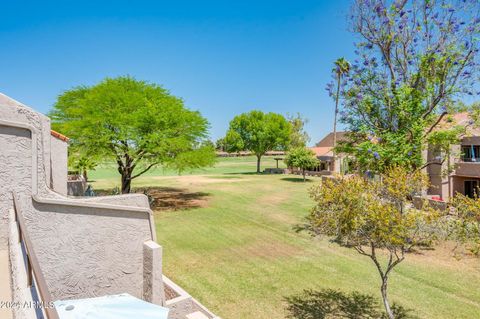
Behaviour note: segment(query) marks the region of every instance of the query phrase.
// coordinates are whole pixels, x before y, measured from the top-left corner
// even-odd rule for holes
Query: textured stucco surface
[[[162,247],[153,241],[146,241],[143,246],[143,300],[156,304],[163,305],[165,304],[165,295],[162,274]]]
[[[12,205],[13,201],[11,191],[14,187],[20,191],[29,192],[32,174],[31,167],[31,146],[30,133],[24,129],[8,127],[0,125],[0,164],[0,191],[0,248],[6,248],[8,229],[8,212]]]
[[[51,175],[51,168],[56,166],[51,160],[59,149],[51,140],[49,119],[0,93],[0,177],[2,181],[0,191],[0,245],[6,246],[8,235],[8,211],[13,205],[12,190],[18,195],[21,212],[26,221],[26,226],[47,282],[50,291],[54,299],[81,298],[116,293],[127,292],[138,297],[142,297],[143,285],[143,242],[152,239],[151,215],[145,205],[148,201],[137,196],[126,199],[117,198],[114,205],[111,199],[81,200],[75,201],[67,198],[49,188],[55,175]],[[64,201],[61,205],[37,203],[32,197]],[[132,206],[131,210],[125,209],[116,209],[117,205]],[[61,156],[66,155],[65,149],[61,146]],[[83,207],[76,205],[80,202],[86,203]],[[94,201],[106,203],[98,206]]]
[[[67,182],[68,168],[67,164],[68,160],[68,144],[64,141],[57,138],[53,136],[50,136],[50,162],[51,172],[50,176],[51,182],[51,188],[55,191],[63,195],[67,195]]]
[[[128,293],[141,299],[143,290],[143,261],[142,248],[144,242],[151,239],[150,225],[148,215],[135,212],[85,207],[75,207],[64,205],[41,204],[31,200],[31,205],[22,207],[30,238],[33,243],[36,254],[43,271],[53,299],[85,298],[109,294]]]

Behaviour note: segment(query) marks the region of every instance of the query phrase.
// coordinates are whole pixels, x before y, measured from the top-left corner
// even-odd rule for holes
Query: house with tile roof
[[[335,165],[332,165],[334,159],[333,148],[333,132],[328,134],[313,147],[309,147],[315,154],[320,163],[317,167],[313,169],[310,173],[314,175],[327,175],[335,173],[339,173],[343,171],[345,165],[344,164],[346,157],[344,154],[336,154],[336,159]],[[337,142],[346,140],[346,132],[337,132]]]
[[[442,121],[439,125],[437,129],[447,129],[456,126],[461,126],[466,128],[466,132],[461,138],[458,144],[451,146],[450,155],[442,154],[438,149],[433,146],[429,146],[424,152],[424,157],[429,165],[425,168],[429,177],[431,186],[428,190],[428,195],[438,197],[443,200],[447,200],[457,193],[472,197],[477,193],[480,186],[480,128],[472,126],[472,120],[468,112],[461,112],[453,115]]]

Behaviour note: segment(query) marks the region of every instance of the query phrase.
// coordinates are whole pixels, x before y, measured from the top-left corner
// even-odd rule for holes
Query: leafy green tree
[[[289,149],[290,148],[292,149],[302,147],[306,147],[308,142],[311,140],[308,134],[305,130],[305,126],[308,122],[308,120],[300,115],[300,112],[294,115],[287,114],[287,118],[290,123],[292,127]]]
[[[375,180],[367,180],[359,176],[343,177],[335,180],[327,179],[321,185],[311,188],[311,196],[316,204],[308,218],[309,222],[307,226],[314,234],[329,236],[341,245],[355,250],[359,253],[370,258],[378,272],[381,280],[381,294],[386,313],[390,319],[395,318],[389,302],[387,292],[388,280],[392,270],[406,258],[406,254],[413,248],[433,241],[438,233],[441,214],[426,203],[421,210],[414,209],[409,200],[415,193],[419,193],[426,185],[425,176],[418,172],[410,173],[400,166],[386,170],[379,181]]]
[[[211,165],[215,158],[213,147],[205,144],[209,123],[196,111],[188,110],[181,99],[172,95],[160,86],[128,77],[108,78],[93,86],[81,86],[65,92],[59,96],[51,112],[53,127],[69,136],[75,148],[83,154],[95,154],[96,156],[114,160],[117,164],[117,169],[121,176],[121,193],[130,193],[131,181],[158,165],[176,168],[179,172],[186,169]]]
[[[345,75],[340,92],[343,106],[340,118],[350,132],[348,142],[341,146],[341,151],[352,154],[358,159],[362,170],[373,170],[381,172],[392,165],[401,165],[415,169],[425,165],[421,155],[429,135],[434,131],[446,116],[456,111],[454,106],[457,101],[480,93],[477,86],[480,67],[480,29],[479,2],[471,0],[434,1],[428,0],[399,1],[395,0],[357,0],[353,2],[350,18],[353,32],[359,37],[355,52],[356,58],[349,73]],[[327,87],[332,97],[336,97],[333,81]]]
[[[316,157],[314,152],[310,149],[303,147],[290,150],[285,159],[285,162],[289,168],[290,167],[298,168],[302,170],[303,181],[305,182],[306,178],[305,173],[306,170],[313,168],[318,165],[319,165],[319,161]]]
[[[256,155],[257,159],[257,173],[260,173],[260,167],[261,157],[267,152],[272,150],[287,149],[289,145],[292,129],[291,125],[282,115],[274,113],[264,113],[261,111],[255,110],[250,112],[241,114],[237,116],[230,122],[229,129],[225,138],[227,143],[229,152],[241,151],[245,150],[250,151]]]

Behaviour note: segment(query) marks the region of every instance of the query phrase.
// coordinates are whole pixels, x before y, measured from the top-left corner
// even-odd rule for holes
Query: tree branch
[[[137,174],[131,177],[130,179],[132,179],[136,178],[140,176],[149,170],[154,166],[160,164],[160,162],[156,162],[149,165],[149,166]]]

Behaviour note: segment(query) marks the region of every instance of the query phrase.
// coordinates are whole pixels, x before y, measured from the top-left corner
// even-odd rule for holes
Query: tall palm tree
[[[350,63],[343,57],[336,60],[334,64],[336,64],[332,71],[336,74],[337,80],[337,90],[335,100],[335,111],[334,115],[333,136],[333,154],[332,171],[335,171],[335,167],[336,157],[335,149],[337,141],[336,130],[337,122],[338,108],[340,91],[341,81],[344,75],[349,73],[350,69]]]

